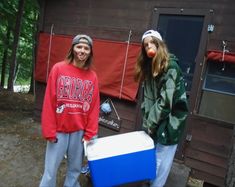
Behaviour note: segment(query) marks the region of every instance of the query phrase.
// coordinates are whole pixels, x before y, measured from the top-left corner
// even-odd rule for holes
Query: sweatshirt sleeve
[[[45,139],[55,139],[56,137],[56,116],[55,112],[56,108],[56,69],[53,67],[49,75],[48,79],[45,93],[44,98],[43,104],[41,121],[42,127],[42,134]]]
[[[98,133],[98,120],[99,116],[100,98],[98,85],[98,81],[96,76],[94,83],[94,89],[93,93],[92,100],[89,113],[88,114],[88,119],[87,124],[85,129],[84,138],[85,140],[89,140],[88,141]]]

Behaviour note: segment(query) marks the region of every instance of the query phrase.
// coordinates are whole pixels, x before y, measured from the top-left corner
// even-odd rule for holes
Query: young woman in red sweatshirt
[[[44,173],[40,183],[40,187],[56,187],[56,177],[59,166],[65,155],[67,155],[67,170],[64,187],[80,187],[78,180],[82,166],[83,154],[83,142],[88,141],[92,138],[97,135],[98,127],[98,121],[100,101],[97,76],[95,72],[90,69],[93,55],[92,47],[93,43],[91,38],[86,35],[78,35],[72,39],[72,45],[65,60],[54,65],[49,75],[44,100],[42,112],[42,135],[47,141]]]

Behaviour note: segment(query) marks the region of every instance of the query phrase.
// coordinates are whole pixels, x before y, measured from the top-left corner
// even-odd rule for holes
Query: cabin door
[[[208,31],[210,19],[210,11],[192,10],[180,9],[154,8],[152,28],[158,30],[162,36],[166,43],[170,52],[176,55],[179,60],[179,65],[183,72],[187,94],[189,100],[190,106],[190,113],[192,113],[196,105],[196,101],[198,89],[200,81],[200,77],[202,69],[201,67],[203,63],[206,47],[208,35]],[[184,154],[183,149],[183,143],[185,139],[187,132],[187,128],[183,139],[178,148],[176,155],[177,159],[183,159]],[[188,126],[188,124],[185,125]]]

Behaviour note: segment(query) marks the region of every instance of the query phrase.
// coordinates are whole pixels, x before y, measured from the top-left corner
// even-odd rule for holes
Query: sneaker
[[[87,163],[86,165],[82,167],[81,172],[82,174],[86,174],[89,173],[90,169],[89,171],[89,165]]]

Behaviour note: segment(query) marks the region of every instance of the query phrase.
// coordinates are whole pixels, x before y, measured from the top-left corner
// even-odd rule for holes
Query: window
[[[234,113],[235,109],[235,104],[234,106],[235,100],[235,64],[233,63],[221,62],[209,60],[205,63],[207,63],[207,67],[203,84],[202,95],[199,110],[199,114],[216,120],[223,121],[231,123],[235,123],[235,117]]]
[[[235,64],[231,63],[224,62],[208,61],[208,64],[205,78],[203,88],[205,90],[221,93],[233,95],[235,95]]]

